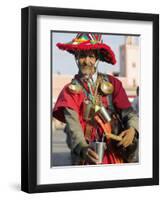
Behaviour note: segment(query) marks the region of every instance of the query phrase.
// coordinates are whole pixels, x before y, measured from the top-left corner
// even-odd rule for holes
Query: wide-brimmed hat
[[[112,47],[110,47],[102,42],[102,39],[101,34],[83,33],[78,33],[76,37],[71,42],[67,43],[57,43],[57,46],[59,49],[68,51],[70,53],[74,54],[79,51],[86,50],[98,50],[99,54],[99,59],[108,63],[115,64],[116,62],[115,55],[111,48]]]

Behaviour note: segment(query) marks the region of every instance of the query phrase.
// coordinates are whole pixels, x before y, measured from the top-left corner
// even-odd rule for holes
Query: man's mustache
[[[96,65],[91,63],[89,64],[85,64],[79,65],[84,68],[94,67]]]
[[[81,71],[91,71],[95,68],[94,65],[82,65],[80,68]]]

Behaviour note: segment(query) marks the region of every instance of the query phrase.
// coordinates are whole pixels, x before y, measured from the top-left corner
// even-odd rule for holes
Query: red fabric
[[[59,95],[57,101],[53,110],[53,116],[60,121],[65,123],[65,120],[63,110],[66,107],[76,111],[80,116],[81,112],[81,108],[82,102],[84,98],[85,94],[81,92],[80,94],[76,94],[69,92],[68,85],[70,84],[67,84],[63,89]]]
[[[80,123],[83,129],[84,134],[85,132],[86,122],[83,118],[83,111],[84,113],[83,107],[83,103],[86,96],[83,91],[77,94],[71,93],[68,89],[68,85],[70,84],[67,84],[63,89],[58,97],[57,101],[53,110],[53,116],[60,121],[65,123],[65,120],[63,111],[65,107],[69,108],[77,112],[78,114]],[[116,109],[122,110],[120,109],[125,109],[131,106],[121,82],[117,79],[114,77],[109,75],[109,81],[113,84],[114,88],[114,90],[112,96],[113,103]],[[113,153],[109,155],[106,154],[104,157],[103,163],[115,163],[120,162],[117,160],[116,162],[116,157],[118,160],[118,157]],[[104,95],[102,98],[103,105],[106,107],[108,107],[108,101],[106,97]],[[94,127],[92,132],[91,139],[92,140],[94,140],[96,136],[95,134],[96,132],[96,128],[98,127]],[[99,128],[100,134],[103,134],[103,131]],[[78,78],[78,74],[74,77]]]
[[[109,76],[109,80],[113,85],[114,86],[114,90],[112,96],[114,106],[119,110],[124,109],[131,107],[131,103],[129,101],[126,93],[122,85],[121,81],[120,81],[116,78],[110,75]]]
[[[95,44],[91,44],[89,40],[80,44],[75,44],[65,43],[67,44],[61,43],[57,43],[57,46],[59,49],[68,51],[73,54],[78,51],[83,50],[97,50],[97,49],[99,50],[101,55],[103,56],[101,57],[100,58],[101,61],[106,61],[104,62],[110,63],[114,65],[116,62],[115,54],[114,53],[110,47],[108,45],[100,43]]]

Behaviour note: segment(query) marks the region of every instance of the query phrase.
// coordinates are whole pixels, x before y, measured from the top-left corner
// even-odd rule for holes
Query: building
[[[120,77],[126,78],[127,83],[127,88],[134,88],[138,86],[139,85],[140,67],[140,49],[139,45],[135,43],[134,37],[131,36],[127,36],[126,39],[125,44],[120,46]]]

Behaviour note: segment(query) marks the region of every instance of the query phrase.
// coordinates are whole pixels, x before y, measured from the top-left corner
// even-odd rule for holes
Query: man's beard
[[[80,75],[81,75],[86,78],[88,78],[92,76],[96,71],[96,70],[95,66],[83,65],[85,66],[80,66],[79,72],[80,70]]]

